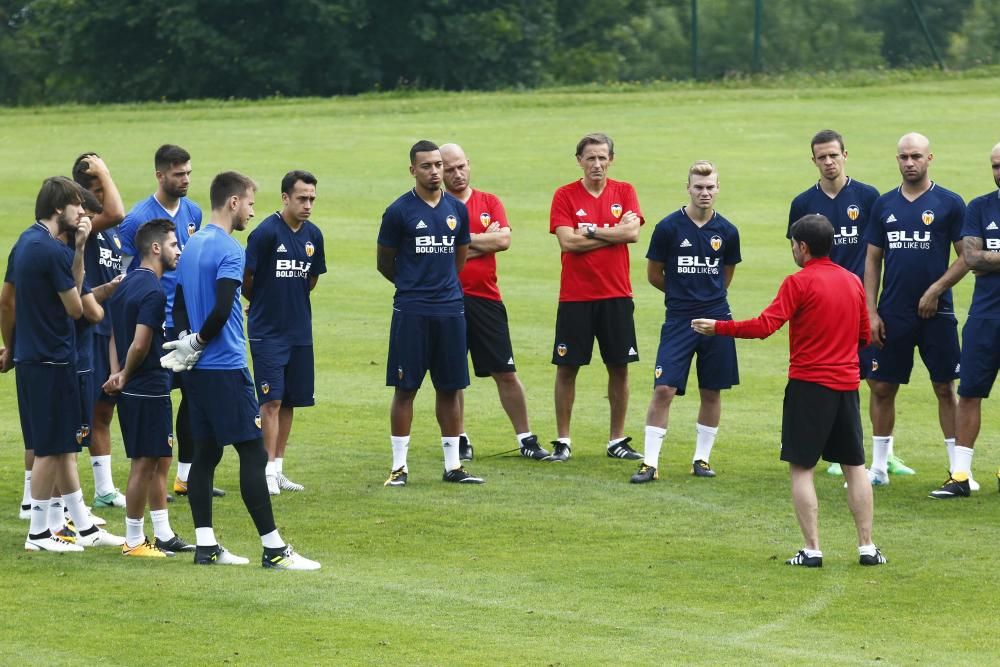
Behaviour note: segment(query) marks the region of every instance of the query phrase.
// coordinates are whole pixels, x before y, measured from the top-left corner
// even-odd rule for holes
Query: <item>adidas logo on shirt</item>
[[[576,213],[577,216],[584,217],[587,215],[586,211],[581,208],[582,209],[577,210]]]
[[[680,247],[684,248],[691,247],[692,245],[690,241],[686,238],[681,242]]]
[[[286,253],[287,251],[286,247],[285,247],[282,242],[278,247],[276,251],[282,253]]]
[[[420,220],[417,224],[415,228],[418,229],[425,229],[428,227],[427,226],[423,220]]]
[[[985,228],[988,230],[996,230],[998,229],[998,225],[995,221],[991,221],[989,225]]]
[[[890,214],[887,219],[886,217],[885,223],[887,224],[892,223],[897,221],[897,220],[894,215],[890,213]]]

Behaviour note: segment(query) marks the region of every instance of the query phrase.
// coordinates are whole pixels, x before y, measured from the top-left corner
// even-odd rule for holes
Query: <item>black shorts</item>
[[[26,449],[31,449],[37,457],[81,452],[79,381],[73,364],[24,363],[15,365],[15,375],[20,421]]]
[[[173,440],[173,427],[172,406],[169,394],[162,396],[145,396],[122,393],[118,403],[118,416],[126,453],[129,459],[144,458],[166,458],[172,456]]]
[[[465,315],[467,331],[467,345],[472,360],[475,376],[480,377],[488,377],[493,373],[516,372],[506,310],[503,302],[472,296],[465,296]]]
[[[551,363],[558,365],[579,366],[588,365],[591,361],[594,337],[598,342],[603,362],[609,365],[622,365],[639,360],[634,323],[634,306],[632,298],[615,298],[584,302],[560,302],[557,310],[556,331]]]
[[[790,379],[786,387],[783,406],[781,460],[809,468],[815,467],[821,455],[824,460],[845,465],[864,465],[865,457],[862,432],[858,391],[837,391],[812,382]]]
[[[254,385],[248,369],[195,369],[186,372],[184,385],[188,400],[192,438],[196,443],[211,442],[220,447],[227,445],[262,438],[259,409],[254,389]]]

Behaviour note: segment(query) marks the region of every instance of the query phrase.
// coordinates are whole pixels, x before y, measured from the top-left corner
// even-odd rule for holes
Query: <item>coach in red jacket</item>
[[[806,546],[786,562],[793,566],[822,567],[818,533],[818,505],[813,479],[814,467],[820,458],[841,464],[848,486],[848,503],[857,528],[860,565],[880,565],[887,561],[872,541],[873,499],[865,468],[858,391],[860,381],[857,351],[869,343],[870,331],[863,286],[857,276],[833,263],[828,257],[834,236],[832,224],[823,215],[806,215],[791,226],[791,248],[794,262],[803,269],[787,277],[770,305],[757,318],[741,321],[692,320],[692,328],[704,335],[725,335],[743,338],[766,338],[790,321],[790,367],[783,407],[781,459],[790,465],[792,499]]]

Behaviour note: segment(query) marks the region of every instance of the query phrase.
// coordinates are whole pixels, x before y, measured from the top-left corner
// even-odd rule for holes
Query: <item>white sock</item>
[[[191,466],[191,463],[178,462],[177,467],[177,478],[183,482],[187,482]]]
[[[397,470],[401,468],[407,472],[407,458],[410,436],[390,436],[393,460],[392,470]]]
[[[871,469],[879,471],[883,473],[887,473],[888,451],[892,440],[892,436],[872,436],[873,449],[872,458]]]
[[[276,457],[274,461],[275,472],[279,475],[283,474],[283,457]]]
[[[95,488],[95,495],[103,495],[114,492],[115,488],[112,480],[111,459],[111,455],[90,456]]]
[[[24,506],[31,506],[32,501],[31,494],[31,481],[32,471],[28,470],[24,470],[24,481],[21,505]]]
[[[196,545],[204,547],[219,545],[212,527],[200,527],[195,529],[196,541]]]
[[[280,548],[286,546],[279,534],[277,529],[276,529],[266,534],[261,536],[260,535],[263,547],[268,548]]]
[[[821,550],[815,550],[804,548],[802,550],[806,556],[811,557],[818,557],[822,558],[823,554]]]
[[[520,447],[525,439],[530,437],[534,434],[530,431],[516,434],[516,438],[519,446]]]
[[[29,528],[29,535],[37,535],[45,533],[48,529],[48,511],[50,499],[43,500],[29,499],[30,503],[32,507]]]
[[[560,437],[555,440],[565,445],[571,447],[571,438],[567,437]]]
[[[869,544],[867,545],[859,545],[858,548],[859,555],[865,556],[863,555],[874,556],[878,550],[874,544]]]
[[[698,423],[696,426],[696,449],[692,463],[697,460],[708,462],[718,431],[718,427],[710,427]]]
[[[460,457],[458,449],[459,437],[446,437],[442,436],[442,446],[444,454],[444,463],[446,471],[454,470],[461,467]]]
[[[949,463],[949,468],[950,472],[956,472],[956,459],[955,455],[956,447],[956,442],[955,438],[945,438],[944,442],[947,452]]]
[[[268,461],[265,467],[265,475],[271,477],[276,476],[276,466],[275,461]]]
[[[63,500],[64,504],[68,509],[78,533],[84,533],[94,526],[88,511],[84,504],[82,490],[78,489],[70,494],[63,493]]]
[[[963,473],[971,477],[971,464],[974,450],[972,448],[960,446],[954,446],[954,462],[952,470],[952,474]]]
[[[613,439],[608,441],[608,443],[607,448],[610,449],[615,445],[625,440],[627,438],[623,437],[621,438]]]
[[[133,519],[126,516],[125,522],[126,530],[126,545],[130,548],[134,548],[140,545],[145,541],[144,528],[144,517]]]
[[[47,516],[47,524],[51,533],[54,534],[61,530],[65,524],[65,520],[63,514],[63,505],[61,496],[53,496],[50,500]]]
[[[160,510],[151,510],[150,513],[155,538],[165,541],[174,537],[175,535],[170,525],[167,508]]]
[[[658,460],[662,445],[667,429],[646,425],[645,429],[644,446],[644,463],[658,469]]]

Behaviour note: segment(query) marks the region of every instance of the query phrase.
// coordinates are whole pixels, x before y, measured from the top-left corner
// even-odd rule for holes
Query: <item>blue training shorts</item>
[[[386,385],[405,390],[415,390],[420,387],[425,374],[429,371],[435,389],[445,391],[461,390],[469,385],[467,354],[466,325],[464,313],[444,316],[403,313],[394,309],[391,325],[386,376]]]
[[[963,328],[962,338],[960,381],[957,394],[969,398],[988,398],[1000,366],[1000,320],[994,319],[968,318]]]
[[[15,365],[19,415],[26,449],[34,450],[35,456],[40,457],[81,452],[81,444],[76,437],[80,428],[80,409],[79,384],[73,364],[38,364],[24,363]]]
[[[871,362],[871,370],[867,379],[898,384],[908,384],[912,370],[914,347],[918,349],[922,360],[927,369],[932,382],[940,383],[952,381],[959,376],[960,353],[956,318],[952,315],[938,315],[929,319],[921,319],[914,314],[903,316],[881,315],[885,328],[885,342],[883,348],[875,352]]]
[[[250,341],[250,349],[253,364],[256,393],[259,404],[280,400],[283,407],[306,407],[315,405],[314,392],[314,357],[313,346],[307,345],[292,346],[275,341],[260,341]]]
[[[131,459],[148,457],[155,458],[171,457],[173,453],[173,416],[170,396],[141,396],[122,392],[118,402],[118,416],[127,456]]]
[[[195,442],[212,442],[220,446],[258,439],[262,437],[258,404],[254,392],[253,384],[248,369],[202,370],[196,368],[185,373],[184,384],[185,398],[188,402],[192,437]]]
[[[662,326],[654,373],[654,386],[661,385],[676,387],[678,395],[685,395],[692,359],[697,355],[696,368],[699,388],[714,390],[727,389],[739,383],[738,365],[734,338],[727,336],[703,336],[692,330],[689,318],[671,318],[666,320]],[[728,316],[718,319],[732,319]]]

